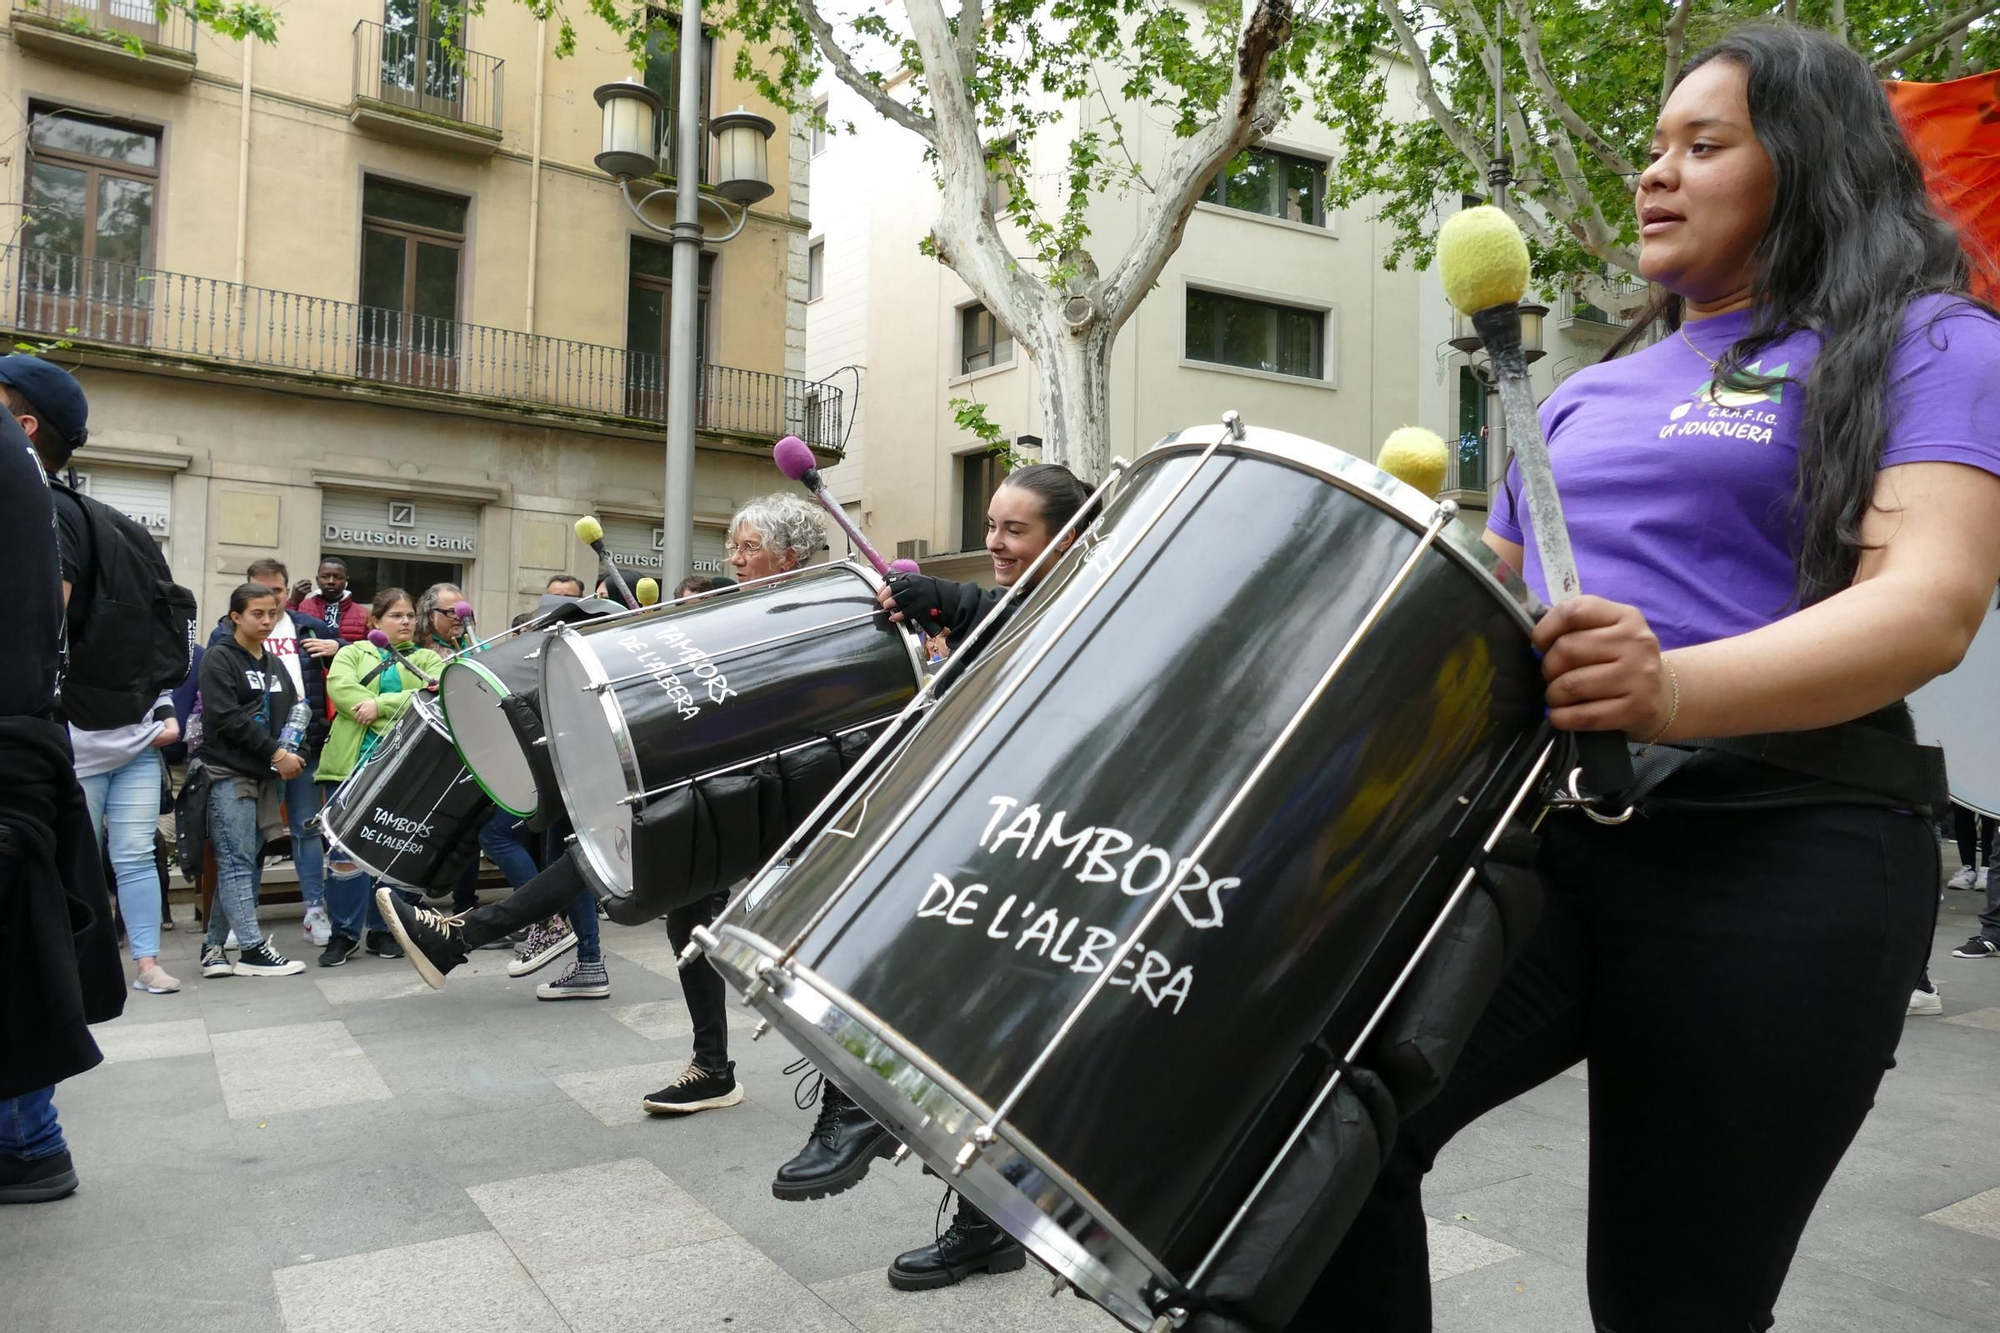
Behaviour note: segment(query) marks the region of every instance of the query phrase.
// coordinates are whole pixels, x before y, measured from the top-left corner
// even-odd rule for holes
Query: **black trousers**
[[[1421,1180],[1444,1144],[1481,1114],[1588,1058],[1590,1189],[1587,1272],[1592,1314],[1601,1333],[1740,1333],[1771,1328],[1774,1304],[1813,1206],[1866,1115],[1899,1040],[1909,994],[1927,955],[1937,902],[1937,844],[1923,819],[1856,805],[1782,810],[1658,817],[1605,828],[1572,814],[1550,816],[1542,831],[1550,899],[1542,924],[1505,980],[1438,1099],[1407,1120],[1368,1204],[1291,1327],[1302,1332],[1411,1333],[1432,1328]]]
[[[726,982],[705,957],[692,966],[681,968],[679,978],[693,1028],[693,1062],[708,1071],[728,1071]],[[677,953],[685,950],[696,928],[710,925],[728,902],[728,893],[720,892],[668,913],[665,919],[671,943]]]
[[[474,908],[464,914],[462,925],[467,948],[473,950],[551,917],[567,914],[578,894],[588,886],[569,856],[562,854],[559,846],[557,856],[549,865],[526,884],[494,903]]]
[[[1952,805],[1954,835],[1962,865],[1969,867],[1986,866],[1991,868],[1995,847],[1995,821],[1975,814],[1963,806]]]

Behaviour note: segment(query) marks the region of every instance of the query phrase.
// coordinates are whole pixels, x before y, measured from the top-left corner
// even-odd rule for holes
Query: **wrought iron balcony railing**
[[[13,0],[12,11],[16,22],[43,23],[58,26],[82,36],[94,36],[120,42],[135,40],[144,48],[194,55],[194,22],[184,10],[157,7],[153,0]]]
[[[665,358],[638,352],[34,249],[0,247],[0,327],[28,337],[128,348],[311,376],[371,382],[499,405],[542,407],[614,420],[664,423],[667,405]],[[818,447],[837,450],[841,441],[842,392],[834,386],[775,374],[705,363],[700,366],[697,424],[703,430],[771,439],[791,433]]]
[[[362,19],[353,30],[354,97],[370,99],[401,110],[474,127],[496,134],[501,130],[503,60],[475,51],[456,49],[428,34],[393,28]]]

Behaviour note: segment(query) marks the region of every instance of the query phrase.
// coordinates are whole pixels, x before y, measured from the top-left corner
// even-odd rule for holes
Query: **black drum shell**
[[[1203,875],[1238,886],[1178,894],[1027,1090],[1000,1133],[1071,1179],[1150,1253],[1181,1274],[1196,1265],[1325,1078],[1329,1055],[1353,1044],[1545,748],[1547,730],[1523,597],[1444,544],[1423,553],[1366,634],[1356,635],[1421,538],[1409,512],[1332,482],[1310,465],[1318,445],[1292,458],[1241,445],[1220,451],[1147,533],[1139,530],[1197,464],[1196,448],[1154,450],[1111,495],[1105,513],[907,743],[828,819],[830,829],[721,924],[784,949],[799,937],[802,972],[852,1002],[990,1110],[1018,1083],[1116,946],[1269,750],[1327,665],[1349,653],[1332,684],[1200,860]],[[1074,852],[1067,840],[1086,827],[1099,831]]]
[[[433,703],[420,697],[401,716],[373,754],[330,795],[319,819],[332,855],[341,850],[377,879],[420,890],[436,889],[445,873],[463,864],[454,855],[468,829],[486,816],[493,806],[462,762]]]
[[[685,883],[687,865],[645,866],[643,843],[634,837],[633,811],[698,777],[739,769],[793,746],[818,742],[899,712],[922,682],[922,664],[909,631],[890,623],[874,602],[879,580],[852,564],[839,563],[618,619],[568,628],[551,637],[542,658],[542,705],[552,758],[591,878],[607,896],[641,898],[620,908],[621,920],[641,919],[656,901],[663,911],[697,887]],[[593,691],[584,681],[618,682]]]

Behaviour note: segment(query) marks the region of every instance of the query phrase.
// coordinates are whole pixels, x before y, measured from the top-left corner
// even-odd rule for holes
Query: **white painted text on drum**
[[[988,798],[994,811],[979,839],[978,848],[998,856],[1012,843],[1014,859],[1039,861],[1051,847],[1066,851],[1061,864],[1080,883],[1117,883],[1125,896],[1143,897],[1162,889],[1180,875],[1174,903],[1190,926],[1197,929],[1219,928],[1225,923],[1221,894],[1241,887],[1238,877],[1214,878],[1198,863],[1181,870],[1169,850],[1150,844],[1137,844],[1133,837],[1114,827],[1085,826],[1073,833],[1065,833],[1066,810],[1052,811],[1044,822],[1040,805],[1035,802],[1022,807],[1017,799],[1002,795]],[[1010,811],[1019,810],[996,835],[995,830]],[[1206,914],[1198,914],[1189,904],[1205,902]]]
[[[701,709],[694,692],[681,678],[680,671],[685,671],[697,681],[711,703],[720,704],[737,693],[728,686],[726,677],[713,663],[706,651],[693,644],[680,626],[669,624],[657,628],[650,636],[635,632],[624,635],[618,641],[619,645],[635,651],[635,662],[669,695],[682,719],[693,719]],[[677,650],[678,658],[671,660],[662,654]]]

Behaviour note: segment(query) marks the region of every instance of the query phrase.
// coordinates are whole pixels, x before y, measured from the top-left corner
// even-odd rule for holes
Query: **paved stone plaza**
[[[611,999],[538,1004],[531,979],[506,979],[503,953],[484,952],[441,993],[428,992],[406,962],[369,958],[292,978],[199,980],[185,903],[163,961],[185,984],[178,996],[131,996],[126,1017],[97,1030],[108,1062],[58,1089],[58,1104],[84,1186],[68,1201],[0,1209],[0,1328],[10,1333],[404,1333],[610,1333],[725,1329],[747,1333],[1020,1333],[1118,1327],[1072,1296],[1051,1301],[1041,1268],[924,1295],[893,1292],[881,1272],[895,1252],[930,1240],[941,1189],[914,1166],[878,1166],[855,1191],[821,1203],[781,1204],[769,1195],[770,1172],[799,1146],[812,1116],[795,1108],[783,1041],[735,1042],[745,1104],[680,1120],[648,1120],[638,1100],[682,1069],[689,1031],[663,929],[608,929]],[[1935,940],[1945,1017],[1911,1020],[1898,1067],[1807,1233],[1780,1315],[1780,1329],[1869,1333],[1956,1333],[2000,1324],[2000,961],[1954,961],[1949,950],[1973,931],[1974,893],[1950,893]],[[1587,1070],[1578,1069],[1480,1121],[1441,1160],[1429,1192],[1438,1329],[1459,1333],[1583,1333]],[[295,917],[274,927],[283,948],[299,945]],[[1757,995],[1743,995],[1743,1022],[1757,1022]]]

